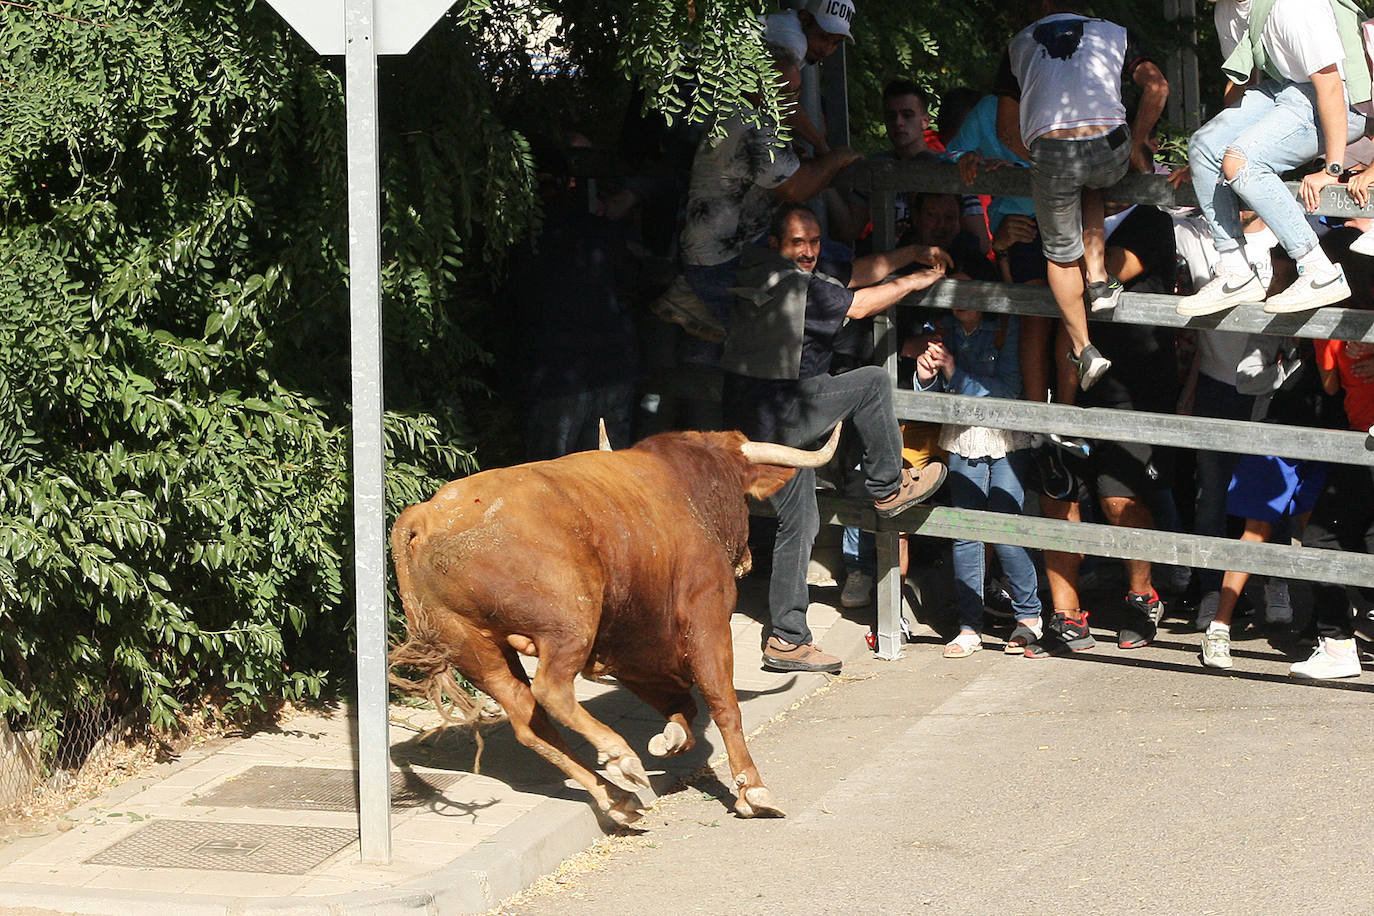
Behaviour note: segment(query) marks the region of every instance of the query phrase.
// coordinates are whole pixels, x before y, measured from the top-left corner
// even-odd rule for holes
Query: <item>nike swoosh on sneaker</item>
[[[1339,273],[1327,281],[1323,282],[1319,282],[1313,281],[1309,289],[1316,290],[1321,289],[1344,280],[1343,275]]]
[[[1230,295],[1240,291],[1249,285],[1250,281],[1246,280],[1238,286],[1232,287],[1223,282],[1222,293],[1224,295]]]

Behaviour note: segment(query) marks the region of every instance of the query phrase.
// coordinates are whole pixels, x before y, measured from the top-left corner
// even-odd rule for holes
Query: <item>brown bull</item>
[[[418,687],[437,701],[446,693],[467,721],[475,718],[476,704],[450,681],[450,666],[503,706],[518,739],[580,783],[616,822],[626,823],[639,815],[638,801],[584,766],[571,752],[549,717],[585,736],[612,777],[647,787],[646,769],[621,736],[588,713],[574,698],[574,676],[610,674],[665,716],[668,725],[647,746],[654,756],[681,754],[695,745],[692,725],[697,709],[689,690],[697,685],[724,739],[742,816],[782,813],[761,779],[746,747],[734,685],[730,618],[736,603],[735,577],[748,571],[746,496],[771,497],[802,466],[820,466],[833,454],[838,428],[826,448],[814,453],[749,441],[739,432],[681,432],[656,435],[627,450],[591,452],[486,472],[447,484],[429,501],[406,508],[392,529],[392,551],[407,622],[407,640],[392,652],[392,663],[418,667],[425,675]],[[539,657],[532,684],[516,653]]]

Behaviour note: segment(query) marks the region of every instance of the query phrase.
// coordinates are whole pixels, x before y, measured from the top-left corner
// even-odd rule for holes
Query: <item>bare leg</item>
[[[1109,497],[1101,500],[1101,505],[1109,523],[1114,526],[1153,529],[1153,518],[1147,506],[1137,498]],[[1150,594],[1153,590],[1151,575],[1151,565],[1148,561],[1132,559],[1123,560],[1127,572],[1130,591],[1139,594]]]
[[[1102,191],[1094,189],[1085,189],[1082,193],[1082,218],[1084,253],[1083,261],[1087,282],[1105,282],[1108,276],[1105,266],[1105,234],[1104,230],[1105,212]]]
[[[1049,284],[1070,339],[1073,350],[1077,354],[1090,343],[1085,306],[1083,300],[1085,289],[1080,260],[1069,263],[1051,261],[1047,262]]]
[[[1042,404],[1047,401],[1050,389],[1050,367],[1052,360],[1049,353],[1050,341],[1053,335],[1053,319],[1045,317],[1021,316],[1021,336],[1019,360],[1022,372],[1024,399]]]
[[[1054,612],[1063,614],[1071,620],[1081,620],[1083,616],[1080,606],[1077,586],[1079,569],[1083,556],[1079,553],[1047,550],[1043,551],[1044,563],[1050,586]],[[1077,503],[1056,500],[1041,496],[1041,509],[1043,517],[1072,521],[1081,521],[1081,512]]]
[[[1239,597],[1250,577],[1250,573],[1228,569],[1223,576],[1215,622],[1230,626]],[[1254,519],[1246,519],[1244,529],[1239,539],[1246,542],[1259,543],[1266,542],[1273,533],[1273,523]]]

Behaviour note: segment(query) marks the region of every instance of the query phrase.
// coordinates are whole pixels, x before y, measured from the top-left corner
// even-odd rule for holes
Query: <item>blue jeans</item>
[[[862,531],[858,526],[845,526],[843,530],[842,549],[846,573],[858,571],[865,572],[871,575],[876,575],[876,539],[874,533]]]
[[[1223,252],[1240,248],[1244,238],[1239,213],[1242,208],[1252,209],[1272,229],[1289,255],[1296,260],[1316,247],[1318,238],[1306,220],[1304,208],[1284,185],[1279,174],[1308,163],[1322,152],[1323,144],[1312,84],[1267,80],[1246,91],[1239,105],[1224,110],[1193,134],[1189,146],[1189,161],[1198,202],[1209,224],[1217,251]],[[1222,174],[1222,160],[1229,150],[1244,158],[1244,163],[1234,179],[1227,181]],[[1364,135],[1365,117],[1347,109],[1348,142]]]
[[[1026,501],[1022,482],[1029,470],[1030,452],[1022,448],[999,459],[967,459],[951,452],[948,458],[948,489],[952,505],[956,508],[994,511],[1021,515]],[[986,573],[986,555],[984,542],[966,540],[954,540],[953,551],[957,611],[961,628],[980,632],[985,604],[983,590]],[[1018,621],[1039,619],[1042,609],[1037,592],[1037,575],[1029,551],[1023,547],[1008,545],[994,545],[1012,598],[1015,616]]]

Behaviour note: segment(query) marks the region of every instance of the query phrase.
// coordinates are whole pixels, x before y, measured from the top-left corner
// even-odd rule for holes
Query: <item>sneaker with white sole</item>
[[[1179,315],[1187,317],[1209,315],[1246,302],[1264,302],[1266,291],[1264,285],[1252,270],[1247,273],[1221,272],[1194,294],[1182,298],[1176,305],[1176,310]]]
[[[1374,256],[1374,228],[1365,232],[1350,245],[1349,250],[1353,253],[1368,256]]]
[[[1092,344],[1088,344],[1083,347],[1082,351],[1076,354],[1070,349],[1068,353],[1068,359],[1075,369],[1078,377],[1080,390],[1086,391],[1104,375],[1112,365],[1111,361],[1106,358]]]
[[[1203,664],[1208,667],[1227,669],[1233,667],[1233,660],[1230,653],[1230,638],[1227,632],[1216,631],[1205,633],[1201,648],[1201,655]]]
[[[847,608],[863,607],[871,603],[874,586],[874,576],[861,570],[853,570],[846,576],[840,599],[842,607]]]
[[[1355,677],[1361,675],[1361,667],[1354,639],[1339,640],[1322,637],[1318,641],[1317,648],[1309,659],[1303,662],[1296,663],[1290,667],[1290,674],[1296,677],[1322,680]]]
[[[1086,284],[1085,296],[1091,312],[1101,312],[1111,310],[1117,306],[1124,288],[1120,280],[1116,276],[1108,275],[1108,279],[1104,281],[1096,281]]]
[[[1341,267],[1337,266],[1334,274],[1319,275],[1311,271],[1301,271],[1297,280],[1284,291],[1269,298],[1265,304],[1264,311],[1270,314],[1279,314],[1301,312],[1339,303],[1349,298],[1351,291]]]

